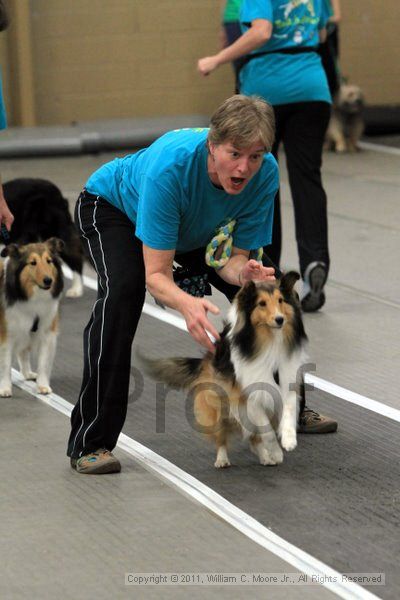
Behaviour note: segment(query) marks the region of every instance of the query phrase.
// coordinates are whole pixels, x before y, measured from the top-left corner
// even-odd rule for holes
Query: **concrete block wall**
[[[400,4],[398,0],[341,0],[343,18],[340,28],[341,58],[340,62],[342,74],[348,78],[351,83],[359,84],[363,89],[368,104],[400,104],[400,38],[399,34]]]
[[[206,79],[196,73],[196,62],[199,57],[213,53],[218,47],[217,33],[220,21],[220,0],[67,0],[7,0],[12,10],[26,2],[29,18],[34,110],[36,124],[67,124],[78,121],[124,117],[154,116],[195,113],[210,114],[222,100],[233,93],[234,85],[231,67],[226,65]],[[400,9],[398,0],[342,0],[343,21],[341,25],[341,71],[350,81],[361,85],[370,104],[400,103],[400,46],[397,25]],[[10,72],[16,44],[20,43],[20,36],[5,31],[0,38],[0,59],[3,69],[10,124],[20,124],[20,113],[15,95],[26,77],[20,76],[19,87],[13,84],[14,73]]]
[[[193,113],[210,114],[221,100],[233,92],[233,80],[230,67],[226,66],[205,82],[196,72],[196,59],[217,48],[217,33],[219,26],[219,1],[213,0],[97,0],[32,0],[32,35],[36,89],[35,98],[37,119],[39,123],[62,123],[111,117],[133,117]]]

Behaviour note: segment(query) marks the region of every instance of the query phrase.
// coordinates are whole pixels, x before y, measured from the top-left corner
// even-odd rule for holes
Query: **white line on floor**
[[[316,388],[327,393],[398,422],[400,422],[400,410],[394,408],[382,403],[342,387],[323,379],[310,374],[305,374],[305,382],[311,384]],[[145,304],[143,310],[144,313],[171,325],[183,331],[187,331],[186,325],[184,319],[168,312],[155,305]],[[83,279],[86,286],[97,291],[97,281],[90,277],[84,275]],[[70,278],[70,271],[65,269],[66,276]]]
[[[400,149],[389,146],[366,142],[359,142],[358,145],[361,149],[379,152],[382,153],[391,154],[400,156]]]
[[[305,377],[305,382],[311,384],[316,388],[354,404],[357,405],[400,423],[400,410],[394,408],[354,392],[306,372]]]
[[[232,526],[253,541],[274,554],[310,577],[317,576],[322,585],[340,597],[349,600],[377,600],[377,597],[353,582],[343,581],[341,574],[299,548],[289,543],[207,486],[155,452],[129,437],[121,433],[117,446],[130,455],[147,470],[166,480],[182,493],[198,503]],[[46,396],[35,393],[35,382],[26,382],[19,373],[13,369],[13,383],[20,388],[65,415],[70,416],[73,406],[63,398],[53,393]]]

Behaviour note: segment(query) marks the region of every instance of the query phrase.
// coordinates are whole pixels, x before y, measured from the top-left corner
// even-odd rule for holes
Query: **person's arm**
[[[9,208],[5,199],[0,175],[0,225],[4,223],[8,231],[10,231],[13,221],[14,221],[14,217]]]
[[[252,21],[251,26],[245,33],[232,44],[223,49],[215,55],[199,59],[198,64],[198,71],[205,77],[219,66],[237,59],[248,54],[268,41],[272,34],[272,23],[265,19],[256,19]]]
[[[146,284],[149,292],[165,305],[179,311],[185,319],[188,330],[192,337],[211,352],[215,351],[214,346],[206,332],[209,332],[215,339],[219,339],[218,331],[207,318],[208,310],[214,314],[219,314],[219,309],[206,299],[193,297],[182,290],[174,283],[172,268],[175,250],[154,250],[143,243],[143,251],[146,275]]]
[[[247,282],[252,280],[257,281],[275,281],[274,270],[272,267],[265,267],[260,264],[254,259],[249,259],[249,251],[233,247],[231,256],[226,265],[217,271],[218,275],[227,282],[233,285],[242,286]]]
[[[325,28],[323,28],[318,31],[319,39],[319,43],[324,44],[327,38],[327,29]]]

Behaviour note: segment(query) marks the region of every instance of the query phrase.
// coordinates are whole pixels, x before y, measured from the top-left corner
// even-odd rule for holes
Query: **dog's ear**
[[[65,244],[62,239],[55,237],[53,237],[48,239],[45,243],[49,249],[51,253],[55,254],[59,254],[64,249],[65,245]]]
[[[253,280],[246,282],[241,289],[239,293],[239,295],[243,296],[250,295],[254,293],[256,289],[256,285]]]
[[[283,293],[292,294],[294,290],[293,289],[295,284],[300,278],[300,274],[294,271],[290,271],[286,273],[285,273],[282,278],[279,286],[281,290]]]
[[[17,244],[12,243],[4,247],[1,252],[1,256],[3,257],[7,257],[7,256],[15,258],[19,258],[21,255],[19,247]]]
[[[239,309],[247,312],[251,311],[254,305],[257,292],[256,284],[252,281],[250,281],[245,283],[245,284],[239,291],[236,296],[238,304]]]

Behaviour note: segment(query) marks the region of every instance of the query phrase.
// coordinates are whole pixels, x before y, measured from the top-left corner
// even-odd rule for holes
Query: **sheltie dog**
[[[301,368],[307,363],[306,349],[307,337],[304,330],[299,299],[293,285],[300,278],[297,272],[288,272],[276,284],[248,282],[236,295],[220,338],[215,345],[215,355],[209,352],[202,358],[181,358],[151,359],[138,355],[139,359],[147,374],[175,389],[189,389],[194,401],[196,427],[215,441],[217,449],[215,468],[230,466],[227,449],[229,435],[237,428],[250,443],[250,448],[258,457],[261,465],[275,465],[283,461],[283,450],[292,451],[297,445],[298,396],[302,382]]]
[[[22,376],[27,380],[36,380],[38,393],[47,394],[51,392],[49,380],[55,355],[59,315],[59,305],[63,284],[61,264],[59,257],[64,245],[61,239],[52,238],[43,243],[35,243],[22,246],[11,244],[2,249],[1,256],[7,257],[5,261],[1,261],[0,288],[0,397],[8,397],[12,395],[11,371],[13,354],[16,354]],[[37,373],[32,371],[30,361],[30,351],[37,353]]]
[[[60,253],[61,259],[71,268],[73,275],[72,285],[66,293],[67,297],[74,298],[82,296],[83,290],[82,275],[84,255],[83,248],[77,231],[72,220],[67,199],[63,197],[59,188],[49,180],[34,178],[17,178],[3,184],[3,191],[8,205],[15,218],[9,235],[11,243],[26,244],[44,241],[52,237],[57,237],[64,241],[64,247]]]

